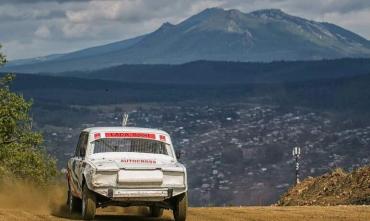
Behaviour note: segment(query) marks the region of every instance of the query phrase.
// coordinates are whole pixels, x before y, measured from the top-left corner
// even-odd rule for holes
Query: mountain
[[[4,70],[23,72],[62,72],[76,70],[94,70],[124,64],[178,64],[198,60],[235,61],[254,61],[267,62],[277,60],[307,60],[330,59],[348,57],[370,57],[370,42],[358,35],[333,24],[313,21],[287,14],[278,9],[267,9],[246,13],[236,10],[226,10],[219,8],[209,8],[195,15],[176,25],[165,23],[154,32],[132,39],[62,55],[53,59],[28,64],[24,62],[20,65],[10,62]]]
[[[33,58],[27,59],[22,59],[14,60],[10,62],[7,63],[7,67],[19,66],[24,65],[28,65],[36,63],[45,62],[53,60],[63,56],[64,54],[53,54],[51,55],[45,56]]]
[[[60,63],[68,64],[71,67],[67,67],[67,70],[77,70],[81,69],[84,70],[80,65],[84,60],[88,60],[93,59],[98,56],[102,56],[105,54],[113,53],[117,51],[121,51],[140,41],[145,35],[133,38],[100,46],[93,47],[69,53],[63,54],[56,54],[47,56],[28,59],[23,59],[11,61],[6,64],[6,68],[3,70],[12,70],[21,68],[21,70],[24,65],[27,73],[28,68],[33,68],[33,64],[36,67],[41,66],[45,69],[49,69],[56,65],[56,66],[61,65]],[[113,62],[108,66],[114,66]],[[123,63],[119,62],[115,65],[121,64]],[[79,68],[76,67],[80,66]]]

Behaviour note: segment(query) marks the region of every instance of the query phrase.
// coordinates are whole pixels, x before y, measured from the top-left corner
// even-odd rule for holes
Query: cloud
[[[66,12],[66,20],[63,29],[66,38],[87,36],[94,32],[96,37],[104,33],[105,27],[114,25],[117,27],[124,27],[131,32],[139,23],[139,27],[142,27],[142,32],[139,34],[144,34],[146,32],[152,31],[163,23],[168,21],[173,23],[177,23],[183,19],[208,7],[211,7],[219,5],[219,1],[191,1],[187,0],[183,1],[163,0],[158,0],[154,1],[150,0],[139,0],[135,1],[125,0],[119,1],[108,0],[104,1],[91,1],[84,8],[68,10]]]
[[[279,8],[288,13],[314,20],[332,22],[370,39],[370,0],[364,0],[278,0],[82,0],[78,1],[70,0],[1,0],[0,5],[0,28],[1,32],[0,41],[7,50],[9,59],[30,57],[70,51],[101,44],[125,39],[153,31],[166,21],[176,24],[190,16],[210,7],[222,7],[228,9],[235,8],[245,12],[266,8]],[[27,48],[31,51],[25,53],[21,52],[23,48]]]
[[[42,38],[46,38],[50,37],[50,33],[51,35],[49,28],[47,26],[43,25],[41,26],[39,26],[35,32],[34,31],[35,36]]]
[[[62,30],[65,36],[65,37],[70,38],[79,38],[84,37],[87,31],[90,31],[91,33],[91,30],[89,30],[89,26],[85,24],[77,24],[65,23],[67,24],[63,25]]]
[[[77,10],[71,10],[66,12],[67,19],[71,22],[76,23],[84,23],[98,21],[103,19],[104,20],[115,20],[123,10],[123,2],[115,1],[94,1],[90,3],[89,3],[87,7],[83,9]]]
[[[92,0],[1,0],[0,3],[0,5],[9,4],[13,5],[18,4],[32,4],[41,2],[44,3],[48,3],[52,2],[61,3],[78,2],[87,2]]]
[[[358,34],[359,34],[368,39],[370,38],[370,8],[365,8],[363,9],[354,11],[350,11],[344,14],[338,12],[324,13],[320,19],[322,21],[326,21],[334,23],[347,28],[348,29]]]
[[[51,8],[40,3],[39,7],[30,8],[25,6],[8,5],[4,5],[0,7],[0,19],[1,23],[12,21],[33,20],[41,20],[57,18],[62,18],[66,17],[65,12],[66,11]]]
[[[135,0],[137,1],[125,0],[118,1],[112,0],[106,0],[104,1],[92,1],[88,3],[87,7],[77,10],[67,11],[67,18],[72,22],[79,22],[77,23],[96,21],[120,21],[128,23],[147,21],[149,19],[157,19],[159,18],[164,19],[174,17],[182,17],[195,11],[206,9],[204,8],[220,5],[220,1],[215,0],[211,1],[199,1],[185,0],[181,1],[167,0],[158,0],[154,1],[150,0]]]
[[[335,12],[342,13],[348,13],[354,11],[361,10],[365,8],[370,8],[370,0],[308,0],[310,1],[304,0],[228,0],[221,4],[225,7],[253,10],[263,8],[279,8],[291,10],[316,14],[329,13]]]
[[[361,10],[365,8],[370,8],[370,1],[366,0],[349,0],[351,1],[345,0],[312,0],[308,1],[286,1],[286,5],[291,4],[294,8],[298,8],[302,10],[306,10],[310,11],[314,13],[332,13],[334,12],[343,14],[344,13],[349,13],[355,11]]]

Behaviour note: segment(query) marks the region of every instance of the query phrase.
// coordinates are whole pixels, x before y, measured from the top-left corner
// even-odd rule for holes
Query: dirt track
[[[334,207],[250,207],[210,208],[191,208],[189,211],[188,221],[271,221],[312,221],[366,221],[370,220],[370,206],[336,206]],[[62,214],[51,214],[39,212],[29,212],[22,210],[4,209],[0,209],[0,220],[52,220],[72,220],[67,218]],[[107,221],[121,220],[130,221],[168,221],[172,220],[171,214],[167,212],[165,213],[163,218],[159,219],[148,218],[132,214],[123,215],[106,209],[105,211],[99,211],[96,220]]]
[[[188,212],[188,217],[187,221],[370,221],[370,206],[343,206],[321,207],[236,207],[214,208],[190,208]],[[14,181],[3,182],[0,186],[0,221],[5,220],[33,221],[36,220],[72,220],[69,219],[65,203],[66,201],[66,185],[61,184],[50,186],[46,188],[36,188],[29,183],[22,182]],[[104,220],[147,221],[168,221],[172,220],[172,213],[166,211],[162,219],[158,219],[148,218],[142,215],[146,210],[140,209],[104,208],[98,210],[96,220],[106,221]],[[78,220],[77,216],[74,220]]]

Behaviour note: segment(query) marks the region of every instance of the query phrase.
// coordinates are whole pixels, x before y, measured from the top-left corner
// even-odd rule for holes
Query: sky
[[[191,16],[209,7],[220,7],[226,9],[238,9],[244,12],[248,12],[260,9],[273,8],[281,9],[286,13],[317,21],[324,21],[336,24],[352,31],[370,40],[370,0],[0,0],[0,43],[3,47],[0,51],[5,54],[9,60],[28,58],[69,52],[89,47],[126,39],[151,32],[159,28],[164,21],[176,24]]]

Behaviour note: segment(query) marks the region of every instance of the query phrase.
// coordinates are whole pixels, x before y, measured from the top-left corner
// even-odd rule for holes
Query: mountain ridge
[[[149,83],[162,84],[162,83],[182,85],[225,85],[230,84],[241,85],[251,83],[274,83],[297,82],[318,79],[336,79],[346,77],[365,75],[370,73],[370,59],[358,59],[351,58],[347,59],[328,60],[312,61],[277,61],[268,63],[258,62],[241,62],[209,61],[195,61],[183,64],[148,64],[144,65],[136,64],[126,64],[93,71],[67,72],[54,74],[60,76],[73,76],[91,79],[113,80],[122,82],[141,83]]]
[[[175,25],[167,22],[162,24],[159,28],[151,33],[134,38],[65,54],[50,60],[19,65],[8,64],[4,70],[34,73],[39,72],[59,72],[79,70],[93,70],[125,64],[179,64],[199,60],[228,61],[247,61],[268,62],[278,60],[309,60],[332,59],[347,57],[370,57],[370,44],[368,40],[356,34],[334,24],[309,20],[288,14],[279,9],[264,9],[246,13],[235,9],[225,10],[221,8],[209,8]]]

